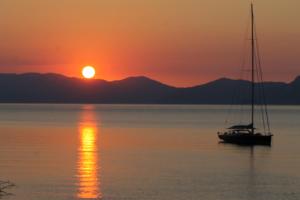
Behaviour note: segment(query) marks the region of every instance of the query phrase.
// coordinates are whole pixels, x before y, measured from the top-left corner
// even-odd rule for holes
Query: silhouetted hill
[[[0,74],[0,83],[1,87],[0,98],[0,102],[25,103],[93,103],[115,103],[158,104],[231,104],[246,104],[250,103],[250,93],[251,83],[244,80],[235,80],[223,78],[198,86],[185,88],[178,88],[167,85],[143,76],[135,77],[130,77],[122,80],[114,81],[108,81],[96,79],[94,80],[85,80],[78,78],[67,77],[59,74],[49,74],[27,73],[25,74]],[[271,104],[300,104],[300,76],[290,83],[272,82],[267,82],[263,85],[266,92],[267,103]],[[256,88],[262,88],[262,84],[256,84]],[[261,93],[257,91],[255,97],[260,97]]]

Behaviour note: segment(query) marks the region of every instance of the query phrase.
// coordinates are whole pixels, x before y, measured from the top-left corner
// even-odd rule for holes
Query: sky
[[[146,0],[9,0],[0,0],[0,73],[23,73],[27,72],[58,73],[68,76],[81,77],[81,68],[86,65],[91,65],[95,67],[97,72],[96,78],[108,80],[122,79],[131,76],[147,76],[165,83],[176,86],[191,86],[207,82],[221,77],[238,78],[241,70],[241,61],[249,40],[246,30],[250,22],[250,0]],[[266,80],[291,82],[300,72],[300,28],[299,24],[300,14],[299,10],[300,0],[255,0],[255,13],[258,38],[264,73]]]

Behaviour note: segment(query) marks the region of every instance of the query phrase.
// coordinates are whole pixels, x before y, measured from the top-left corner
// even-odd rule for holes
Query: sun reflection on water
[[[98,136],[97,131],[97,127],[94,118],[94,114],[92,109],[83,109],[82,114],[82,120],[79,127],[79,139],[80,141],[78,151],[77,175],[78,179],[78,186],[77,197],[83,199],[101,199],[100,183],[99,176],[98,145],[97,138]]]

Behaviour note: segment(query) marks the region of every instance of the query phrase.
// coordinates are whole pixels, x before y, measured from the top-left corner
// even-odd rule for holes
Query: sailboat
[[[224,142],[245,145],[271,145],[273,135],[270,130],[269,119],[268,117],[267,106],[265,99],[263,103],[264,112],[262,114],[264,115],[263,119],[264,127],[267,122],[267,130],[264,129],[264,132],[260,132],[256,130],[255,123],[255,111],[256,101],[257,97],[255,96],[258,83],[255,78],[255,74],[259,75],[261,83],[260,84],[263,88],[262,71],[260,65],[260,61],[258,60],[259,56],[258,55],[258,49],[255,36],[256,36],[255,30],[254,13],[254,7],[252,2],[251,5],[251,86],[250,90],[251,96],[251,119],[250,123],[234,125],[230,126],[226,131],[220,132],[217,133],[218,137]],[[259,71],[254,71],[257,69]]]

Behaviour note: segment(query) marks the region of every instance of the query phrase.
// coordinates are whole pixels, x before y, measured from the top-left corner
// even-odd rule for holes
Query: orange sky
[[[245,40],[245,31],[249,16],[249,0],[187,0],[183,1],[179,0],[111,0],[107,1],[91,0],[0,0],[0,72],[49,72],[60,73],[70,76],[80,76],[80,68],[85,65],[93,65],[97,71],[97,78],[109,80],[120,79],[130,76],[143,75],[148,76],[166,83],[178,86],[188,86],[197,84],[221,77],[236,77],[239,73],[242,47]],[[275,1],[271,0],[255,1],[258,32],[266,79],[273,80],[289,81],[300,74],[300,29],[298,25],[300,17],[300,1],[296,0]]]

